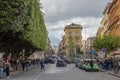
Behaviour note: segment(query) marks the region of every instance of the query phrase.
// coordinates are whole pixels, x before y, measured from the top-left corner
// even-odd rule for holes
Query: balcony
[[[113,20],[108,26],[108,30],[115,28],[113,27],[120,19],[120,15],[117,15]]]

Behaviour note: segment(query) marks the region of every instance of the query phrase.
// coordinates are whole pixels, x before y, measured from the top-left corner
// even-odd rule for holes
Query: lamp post
[[[91,27],[90,27],[84,26],[86,27],[82,27],[85,28],[85,41],[84,45],[85,43],[84,50],[84,56],[86,53],[86,47],[87,49],[86,44],[86,28],[95,28],[95,26]]]
[[[84,51],[83,55],[87,54],[86,53],[86,25],[85,27],[85,40],[84,47]]]

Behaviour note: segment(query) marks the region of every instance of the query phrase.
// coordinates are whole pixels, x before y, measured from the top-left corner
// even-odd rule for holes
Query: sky
[[[65,25],[68,25],[72,23],[78,24],[82,25],[83,29],[82,30],[82,40],[84,40],[89,37],[92,37],[96,35],[97,31],[100,26],[101,19],[103,18],[103,12],[107,4],[107,3],[111,3],[113,1],[111,0],[40,0],[40,4],[41,3],[43,4],[40,6],[44,7],[42,9],[43,14],[44,12],[44,16],[46,27],[49,33],[48,35],[50,39],[52,45],[58,45],[64,34],[64,29]],[[86,35],[85,33],[86,31]]]

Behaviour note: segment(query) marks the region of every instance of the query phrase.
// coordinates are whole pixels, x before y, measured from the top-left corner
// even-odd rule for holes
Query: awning
[[[45,57],[43,56],[45,52],[43,51],[34,51],[36,52],[32,52],[34,53],[32,54],[27,58],[30,59],[38,59],[42,57]]]
[[[110,56],[113,56],[120,57],[120,49],[117,50],[110,53]]]
[[[2,58],[5,53],[1,53],[0,51],[0,58]]]

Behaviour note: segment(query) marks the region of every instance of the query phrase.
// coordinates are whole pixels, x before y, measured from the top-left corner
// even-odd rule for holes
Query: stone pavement
[[[10,72],[10,77],[18,74],[21,74],[27,71],[25,70],[26,71],[22,71],[22,69],[18,70],[17,71],[15,70]],[[30,66],[29,70],[33,69],[39,66],[40,65],[34,65]],[[6,74],[7,73],[3,72],[3,76],[2,79],[5,79],[6,78]]]
[[[113,69],[112,71],[108,71],[101,69],[99,69],[100,71],[106,73],[110,75],[115,76],[120,78],[120,72],[119,70],[119,74],[114,74],[114,73]]]

